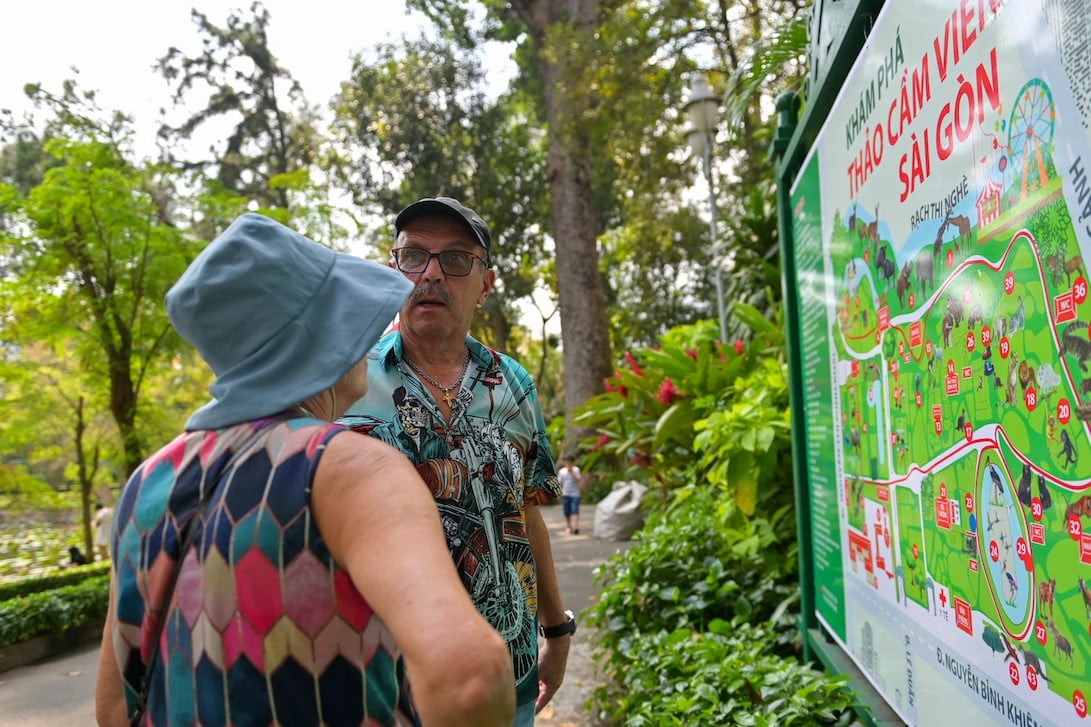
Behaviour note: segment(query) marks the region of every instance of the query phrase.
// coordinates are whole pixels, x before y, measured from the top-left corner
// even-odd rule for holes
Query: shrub
[[[7,582],[0,582],[0,602],[14,598],[79,583],[90,578],[109,574],[110,561],[100,561],[89,565],[77,566],[57,571],[42,576],[22,578],[18,580]]]
[[[604,715],[626,725],[824,725],[852,719],[853,695],[844,677],[831,677],[800,662],[798,559],[792,481],[790,414],[782,326],[737,303],[732,312],[753,331],[752,339],[723,345],[708,322],[669,331],[660,347],[630,351],[604,393],[576,410],[576,421],[599,431],[591,456],[625,457],[642,480],[656,487],[660,497],[645,501],[651,511],[632,548],[611,558],[595,572],[601,596],[585,618],[601,637],[593,652],[609,681],[594,695]]]
[[[784,353],[784,336],[778,321],[768,321],[749,306],[734,304],[733,315],[753,330],[753,339],[726,344],[716,340],[717,329],[711,321],[675,328],[663,336],[660,346],[625,352],[625,363],[606,384],[606,392],[591,398],[574,411],[574,421],[599,433],[596,439],[585,442],[590,452],[588,467],[593,467],[598,458],[627,462],[630,468],[621,474],[623,479],[638,479],[658,489],[661,503],[670,502],[669,491],[699,483],[729,491],[745,514],[791,502],[791,445],[787,372]]]
[[[589,611],[585,621],[599,632],[594,654],[609,682],[597,690],[594,698],[605,715],[626,725],[818,725],[835,723],[854,700],[844,678],[834,678],[799,662],[797,561],[792,510],[786,507],[768,516],[744,517],[731,495],[706,488],[677,490],[671,508],[651,516],[632,547],[611,557],[595,574],[601,586],[600,599]]]
[[[747,518],[741,515],[731,498],[707,489],[690,488],[681,492],[669,510],[651,515],[630,549],[614,556],[596,570],[596,582],[601,585],[600,597],[589,613],[588,623],[600,629],[600,652],[625,652],[625,642],[634,634],[683,628],[703,631],[712,621],[739,619],[754,623],[775,620],[783,626],[777,649],[782,653],[795,653],[798,634],[788,609],[798,600],[797,565],[793,511],[787,507],[766,517]]]
[[[109,576],[95,576],[78,584],[18,597],[0,602],[0,646],[5,646],[46,634],[61,634],[102,625],[106,615],[108,602]]]
[[[610,705],[609,716],[629,727],[680,725],[753,725],[787,727],[798,725],[831,725],[839,723],[855,701],[846,677],[832,677],[796,661],[770,654],[765,647],[772,638],[769,627],[714,620],[705,633],[682,629],[633,635],[622,653],[628,664],[614,675],[621,689],[607,702],[600,690],[600,702]]]

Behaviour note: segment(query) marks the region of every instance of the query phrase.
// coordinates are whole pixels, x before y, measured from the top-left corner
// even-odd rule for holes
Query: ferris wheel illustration
[[[1036,78],[1028,81],[1018,93],[1018,99],[1012,110],[1008,126],[1009,135],[1008,142],[1012,163],[1021,179],[1020,195],[1023,200],[1027,197],[1028,188],[1040,189],[1047,179],[1045,153],[1051,153],[1056,112],[1050,90],[1044,81]]]

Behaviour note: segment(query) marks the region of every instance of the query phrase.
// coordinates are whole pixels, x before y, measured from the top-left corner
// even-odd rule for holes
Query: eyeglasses
[[[392,250],[392,256],[397,267],[401,272],[409,274],[419,274],[424,272],[433,258],[438,259],[441,270],[446,275],[458,277],[468,276],[472,270],[474,260],[481,260],[485,266],[484,259],[475,254],[460,250],[445,250],[438,253],[433,253],[419,247],[403,247]]]

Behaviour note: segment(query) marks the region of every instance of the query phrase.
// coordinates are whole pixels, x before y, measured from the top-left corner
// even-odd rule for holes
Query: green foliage
[[[854,701],[843,677],[830,677],[798,661],[798,579],[793,509],[789,506],[759,517],[744,516],[731,497],[714,489],[692,486],[675,492],[670,509],[652,515],[630,549],[614,556],[596,571],[601,597],[583,619],[600,635],[594,653],[610,682],[596,692],[595,700],[605,715],[623,725],[816,725],[837,723]]]
[[[575,411],[574,421],[599,433],[598,440],[584,442],[590,447],[589,468],[606,455],[631,463],[624,477],[651,481],[664,492],[698,481],[731,491],[743,512],[752,515],[760,504],[781,505],[790,498],[790,467],[784,466],[791,452],[787,375],[784,353],[784,336],[778,318],[771,321],[750,307],[737,302],[733,308],[734,319],[751,330],[751,340],[725,345],[716,340],[718,328],[712,321],[675,328],[663,336],[661,347],[640,349],[624,354],[628,365],[617,368],[604,393],[592,398]]]
[[[67,504],[64,497],[39,479],[28,472],[26,467],[21,465],[0,465],[0,508],[16,510],[61,508]]]
[[[621,688],[605,702],[609,716],[627,727],[682,725],[757,725],[774,727],[839,724],[855,700],[846,677],[830,677],[810,667],[769,653],[766,647],[772,634],[768,627],[715,620],[705,634],[685,629],[637,634],[624,646],[625,667],[615,672]]]
[[[109,577],[104,575],[85,579],[77,584],[6,600],[0,602],[0,647],[8,646],[15,643],[46,634],[60,634],[101,625],[105,619],[108,603]]]
[[[88,579],[109,574],[111,562],[104,560],[95,563],[67,568],[36,577],[25,577],[7,582],[0,582],[0,602],[71,585],[79,584]]]
[[[177,226],[164,219],[166,204],[158,166],[134,164],[122,140],[132,131],[122,120],[107,128],[95,123],[96,108],[79,102],[67,88],[65,97],[54,97],[40,91],[39,103],[52,111],[54,136],[44,139],[43,150],[57,162],[43,174],[42,182],[22,195],[6,186],[7,209],[0,232],[0,252],[9,264],[9,274],[0,285],[9,303],[10,317],[3,322],[3,333],[14,354],[5,360],[5,366],[26,368],[14,393],[28,401],[44,386],[55,402],[53,409],[73,427],[108,417],[116,428],[116,470],[111,479],[123,478],[144,458],[147,427],[138,426],[147,366],[179,341],[171,333],[162,304],[165,292],[185,267],[194,245]],[[89,471],[97,455],[98,442],[76,442],[69,460],[85,462]],[[14,420],[33,429],[40,412],[12,407],[5,414],[5,429]],[[42,362],[48,365],[44,377],[39,370]],[[79,440],[77,432],[66,436]]]
[[[730,498],[707,488],[690,487],[676,492],[671,508],[651,514],[645,526],[637,533],[637,543],[599,568],[596,577],[602,592],[587,622],[601,629],[601,649],[623,654],[634,635],[664,629],[706,630],[712,621],[739,619],[756,624],[775,619],[785,631],[777,650],[788,655],[795,652],[794,625],[787,619],[786,608],[798,598],[794,511],[788,506],[760,518],[745,517]]]

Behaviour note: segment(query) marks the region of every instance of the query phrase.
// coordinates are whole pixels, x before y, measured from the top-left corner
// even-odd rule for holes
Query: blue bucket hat
[[[166,295],[166,309],[172,325],[200,354],[218,377],[209,389],[214,399],[195,412],[186,423],[186,430],[220,428],[282,412],[335,384],[370,351],[414,287],[406,277],[389,267],[331,250],[265,216],[249,213],[242,215],[201,252]]]

